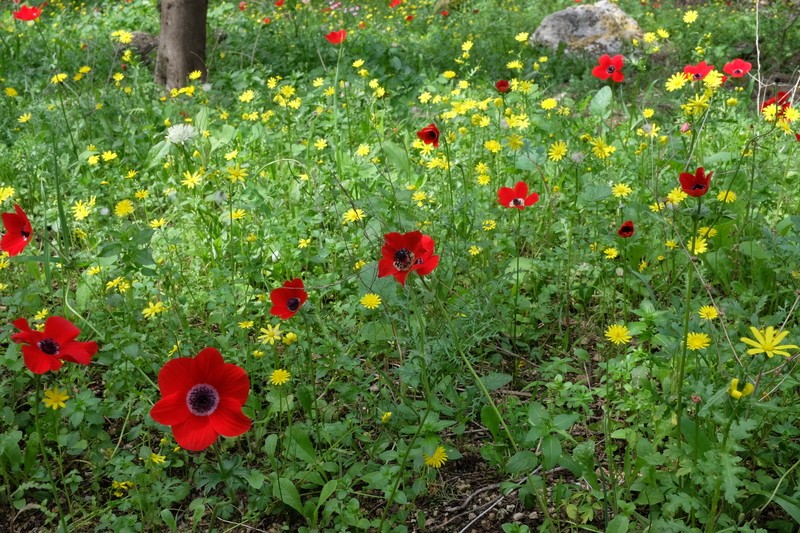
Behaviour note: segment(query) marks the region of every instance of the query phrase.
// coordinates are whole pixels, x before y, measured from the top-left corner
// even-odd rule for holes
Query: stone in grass
[[[557,51],[560,43],[564,43],[568,52],[584,52],[594,56],[605,54],[613,55],[621,53],[625,45],[635,38],[641,40],[642,32],[637,22],[615,4],[605,0],[601,0],[595,4],[570,7],[545,17],[530,39],[531,45],[542,45]]]

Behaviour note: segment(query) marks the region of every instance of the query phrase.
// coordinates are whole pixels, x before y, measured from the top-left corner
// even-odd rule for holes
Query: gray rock
[[[637,22],[615,4],[606,0],[602,0],[593,5],[573,6],[545,17],[530,39],[531,45],[543,45],[556,50],[560,43],[564,42],[568,51],[577,52],[584,52],[597,56],[604,54],[614,55],[622,52],[623,46],[634,38],[641,39],[643,33]]]

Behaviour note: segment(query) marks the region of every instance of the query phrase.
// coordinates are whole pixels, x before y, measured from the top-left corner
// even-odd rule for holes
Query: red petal
[[[251,425],[251,420],[243,414],[240,404],[232,398],[228,397],[222,397],[217,408],[209,417],[212,428],[219,434],[228,437],[235,437],[244,433],[250,429]]]
[[[65,346],[74,340],[80,334],[81,330],[70,321],[65,318],[58,316],[50,316],[45,323],[43,333],[45,337],[50,337],[61,346]]]
[[[97,353],[98,347],[96,342],[92,341],[86,342],[70,342],[60,347],[59,356],[63,360],[85,365],[89,364],[93,355]]]
[[[172,426],[173,434],[178,444],[183,448],[190,451],[201,451],[207,448],[216,441],[218,434],[214,429],[208,416],[202,417],[191,415],[184,422]]]
[[[529,206],[533,205],[539,201],[539,194],[537,193],[533,193],[531,194],[525,198],[525,206]]]
[[[426,275],[433,271],[438,265],[440,257],[438,256],[432,256],[424,261],[416,270],[419,275]]]
[[[166,396],[177,393],[185,395],[192,386],[198,383],[195,377],[193,358],[182,357],[170,360],[161,369],[158,376],[158,385],[162,396]]]
[[[217,371],[217,375],[212,379],[207,382],[216,388],[220,396],[221,400],[228,398],[234,399],[240,406],[246,402],[249,394],[250,386],[250,382],[245,370],[234,364],[225,364],[223,368]]]
[[[508,187],[503,187],[498,190],[498,202],[505,207],[509,207],[510,204],[516,196],[513,189]]]
[[[187,406],[185,394],[177,393],[163,397],[151,408],[150,415],[157,423],[171,426],[183,423],[192,415]]]
[[[48,371],[58,370],[63,364],[62,360],[44,353],[35,346],[23,346],[22,349],[24,362],[30,371],[36,374],[42,374]]]

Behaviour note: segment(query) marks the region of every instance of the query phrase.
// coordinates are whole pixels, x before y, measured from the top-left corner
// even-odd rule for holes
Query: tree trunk
[[[184,87],[188,84],[188,73],[197,70],[202,71],[204,81],[207,75],[205,62],[206,42],[206,25],[208,0],[161,0],[160,19],[160,32],[158,40],[158,54],[154,80],[168,89]]]

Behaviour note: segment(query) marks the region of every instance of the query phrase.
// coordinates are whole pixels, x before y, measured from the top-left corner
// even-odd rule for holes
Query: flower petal
[[[211,425],[215,431],[221,435],[228,437],[235,437],[244,433],[250,429],[252,421],[242,413],[241,405],[235,399],[228,397],[222,397],[216,411],[209,416]]]
[[[184,422],[172,426],[173,434],[177,443],[183,448],[190,451],[201,451],[207,448],[216,441],[219,433],[214,429],[208,416],[200,417],[201,416],[190,415]]]
[[[183,423],[192,415],[187,406],[185,394],[176,393],[164,397],[160,400],[151,408],[150,416],[158,423],[170,426]]]

